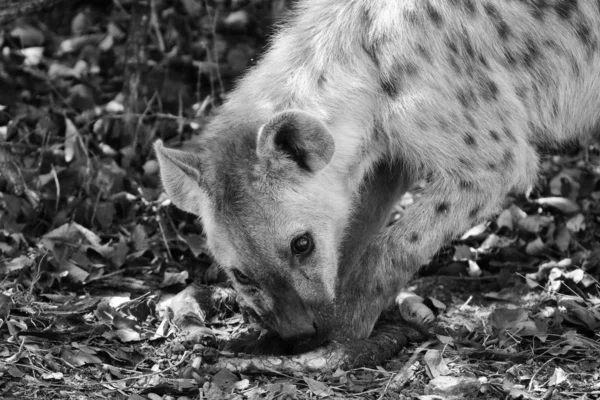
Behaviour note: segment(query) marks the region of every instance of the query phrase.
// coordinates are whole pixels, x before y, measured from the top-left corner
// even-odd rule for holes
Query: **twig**
[[[161,235],[163,239],[166,249],[169,259],[169,260],[173,260],[173,257],[170,251],[170,250],[162,224],[162,218],[159,213],[158,215],[157,213],[157,218],[159,226],[160,232],[161,230]]]
[[[548,360],[538,369],[534,372],[530,379],[530,381],[528,385],[528,391],[531,391],[534,380],[534,379],[539,372],[548,364],[556,358],[557,357],[553,357]]]
[[[124,268],[116,271],[92,278],[89,279],[84,282],[85,285],[89,284],[93,282],[100,281],[105,279],[116,275],[122,274],[128,269]]]
[[[431,345],[437,341],[435,340],[430,340],[425,342],[415,350],[415,351],[399,372],[389,380],[385,388],[382,392],[378,400],[382,399],[391,384],[391,389],[399,389],[405,385],[406,383],[403,378],[405,377],[408,370],[413,365],[420,353],[426,350]]]
[[[144,378],[164,373],[178,367],[184,363],[191,353],[190,351],[185,351],[181,358],[181,360],[167,368],[163,370],[158,371],[150,373],[133,376],[106,382],[102,382],[105,384],[110,384],[112,383],[128,381],[133,379],[137,379]]]
[[[217,80],[219,83],[220,94],[224,93],[224,86],[221,78],[220,67],[218,56],[217,49],[213,41],[213,52],[214,62],[216,66],[217,74]],[[218,10],[215,10],[215,13],[213,17],[213,23],[211,32],[213,39],[217,37],[216,30],[217,20],[218,14]],[[214,86],[211,78],[210,80],[211,90],[211,94],[215,94]],[[211,58],[210,50],[206,52],[209,62],[213,61]],[[205,7],[208,13],[209,6],[208,1],[204,0]]]
[[[156,9],[156,0],[150,0],[150,24],[155,32],[158,44],[159,50],[164,54],[166,49],[165,45],[164,40],[160,31],[159,21]]]
[[[55,212],[58,213],[59,204],[60,198],[60,184],[54,165],[52,165],[51,172],[53,178],[55,182],[56,188],[56,197],[55,208]]]
[[[474,296],[470,296],[459,308],[459,310],[464,311],[465,307],[469,304],[473,297]]]

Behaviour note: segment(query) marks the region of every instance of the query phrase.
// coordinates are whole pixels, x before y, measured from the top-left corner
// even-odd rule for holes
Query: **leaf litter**
[[[227,354],[218,350],[218,344],[250,328],[223,274],[212,264],[199,221],[173,207],[160,188],[157,164],[149,148],[157,137],[175,146],[190,139],[214,112],[234,80],[262,50],[269,23],[277,18],[285,1],[203,2],[184,0],[177,2],[151,2],[147,9],[122,0],[117,7],[87,5],[61,13],[51,11],[12,21],[2,29],[0,69],[0,193],[0,397],[169,399],[404,398],[451,398],[459,396],[505,399],[588,399],[600,396],[600,293],[599,286],[600,149],[596,145],[544,158],[542,182],[525,197],[510,197],[498,217],[474,227],[439,252],[411,283],[408,309],[418,321],[433,323],[431,341],[408,347],[376,367],[281,373],[275,368],[255,375],[229,371]],[[189,301],[185,293],[172,297],[193,282],[210,286],[212,296],[199,306],[191,331],[180,327],[169,300]],[[417,190],[403,196],[395,213],[411,206]]]

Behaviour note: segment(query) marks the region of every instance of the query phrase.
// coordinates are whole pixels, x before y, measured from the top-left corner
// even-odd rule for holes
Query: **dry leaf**
[[[307,384],[311,392],[318,397],[328,397],[334,394],[332,389],[327,386],[327,385],[323,383],[307,377],[303,377],[303,379]]]

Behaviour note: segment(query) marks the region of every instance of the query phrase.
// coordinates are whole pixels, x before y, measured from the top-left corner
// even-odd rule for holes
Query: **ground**
[[[180,146],[195,135],[227,94],[233,82],[260,54],[271,22],[278,18],[285,1],[201,1],[150,1],[150,7],[121,2],[111,8],[79,2],[77,8],[50,11],[4,24],[0,44],[0,160],[0,398],[262,399],[347,398],[376,399],[493,398],[502,399],[591,399],[600,397],[600,236],[600,154],[596,145],[545,154],[540,184],[524,196],[509,197],[501,215],[472,229],[440,251],[412,282],[410,287],[437,316],[429,340],[416,342],[370,367],[338,369],[310,368],[302,362],[286,374],[263,358],[233,358],[234,354],[217,350],[220,342],[252,328],[236,305],[235,295],[208,255],[199,221],[172,206],[161,189],[151,143],[159,137],[172,146]],[[202,307],[204,333],[190,339],[179,332],[165,306],[169,298],[195,280],[210,293]],[[263,370],[239,373],[244,360],[251,360]],[[414,200],[409,192],[398,205],[399,214]]]

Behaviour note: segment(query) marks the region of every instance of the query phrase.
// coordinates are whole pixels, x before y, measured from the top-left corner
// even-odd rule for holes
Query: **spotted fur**
[[[589,139],[600,119],[600,2],[589,0],[534,0],[508,1],[442,0],[306,0],[299,3],[289,21],[282,26],[262,60],[243,79],[201,138],[199,152],[179,153],[156,145],[166,190],[177,205],[202,217],[211,250],[238,288],[265,323],[288,339],[311,335],[324,339],[363,338],[369,335],[378,316],[408,279],[444,242],[498,211],[500,202],[509,191],[524,191],[535,182],[538,172],[537,147]],[[419,199],[393,226],[386,226],[386,218],[395,201],[413,183],[425,177],[428,183]],[[313,235],[315,246],[311,254],[302,260],[290,253],[290,242],[305,231]],[[331,158],[323,157],[323,145],[309,147],[301,133],[309,126],[335,147]],[[276,132],[267,152],[256,137],[267,128]],[[312,169],[302,165],[308,153],[325,162]],[[277,128],[275,122],[290,109],[288,130]],[[234,278],[241,270],[253,283],[246,286]]]

